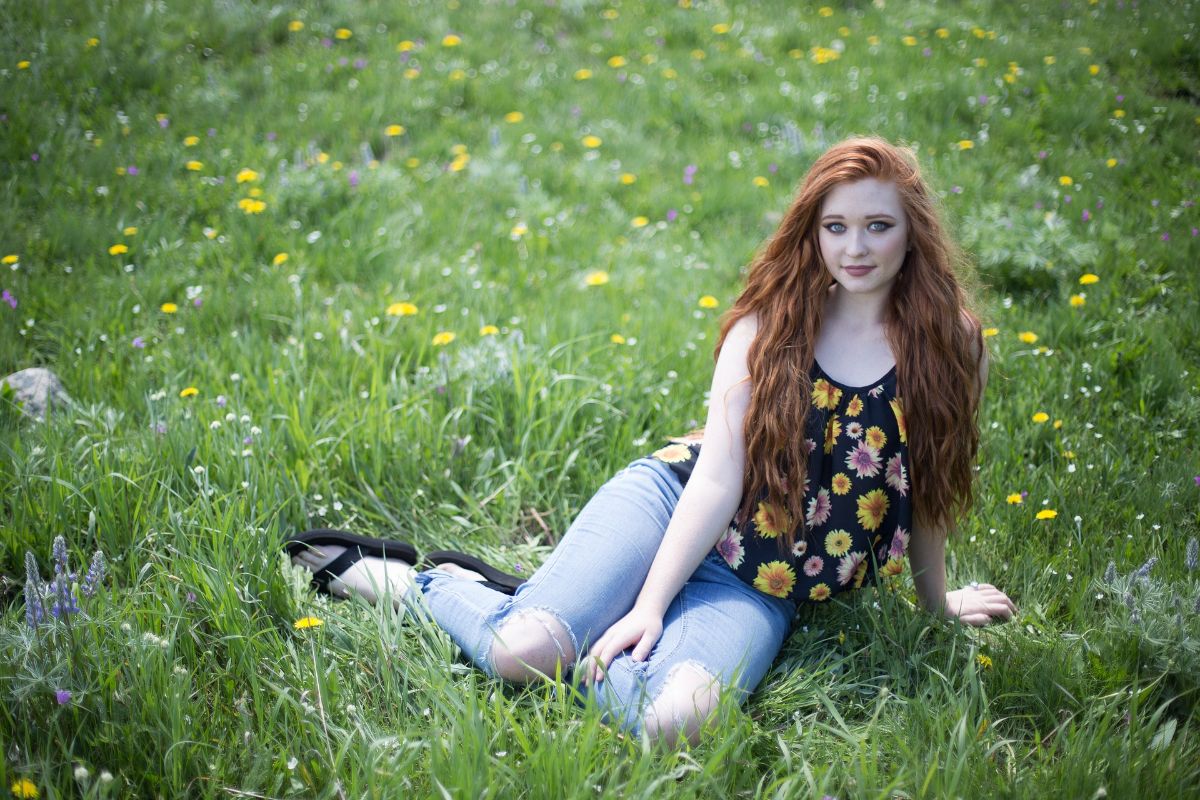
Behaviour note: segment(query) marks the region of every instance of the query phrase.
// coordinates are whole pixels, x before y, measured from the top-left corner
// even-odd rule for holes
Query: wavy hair
[[[921,176],[914,154],[879,138],[853,138],[835,145],[815,160],[779,226],[750,265],[744,289],[722,321],[715,356],[736,320],[755,314],[759,330],[748,354],[751,400],[744,423],[747,455],[740,515],[747,517],[761,497],[796,521],[804,520],[804,491],[804,487],[807,459],[802,433],[812,405],[812,371],[825,302],[833,281],[823,262],[818,241],[818,218],[824,198],[838,184],[875,177],[896,184],[908,222],[910,248],[892,289],[884,320],[887,338],[896,361],[898,393],[903,402],[902,423],[906,426],[913,502],[916,513],[923,520],[949,532],[973,501],[973,466],[978,447],[979,368],[983,353],[979,319],[972,311],[970,296],[956,274],[966,264],[941,223],[935,199]],[[780,546],[789,550],[795,542],[797,525],[789,525]]]

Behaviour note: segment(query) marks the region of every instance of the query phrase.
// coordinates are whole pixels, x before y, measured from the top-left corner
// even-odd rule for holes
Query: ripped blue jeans
[[[511,598],[472,581],[435,570],[419,573],[415,579],[428,614],[479,668],[495,676],[491,653],[498,629],[520,614],[536,610],[551,614],[567,631],[577,659],[585,655],[593,642],[633,607],[660,544],[683,487],[668,466],[654,459],[639,459],[607,482],[588,502],[543,566]],[[591,693],[608,718],[627,730],[639,732],[645,712],[677,666],[690,664],[716,679],[722,693],[736,689],[740,702],[752,691],[766,673],[787,636],[795,610],[794,603],[761,593],[741,581],[715,551],[709,553],[670,605],[665,615],[663,634],[646,661],[634,663],[628,650],[614,659],[603,682],[580,691]],[[564,674],[574,665],[564,662]]]

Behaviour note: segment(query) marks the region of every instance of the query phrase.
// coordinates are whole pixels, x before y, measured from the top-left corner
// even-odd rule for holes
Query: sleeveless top
[[[714,549],[739,578],[761,592],[796,602],[824,601],[841,591],[860,587],[869,576],[901,574],[911,529],[912,507],[909,491],[907,433],[894,367],[876,383],[852,388],[831,379],[814,361],[812,404],[803,445],[809,454],[805,487],[805,519],[793,522],[784,510],[770,505],[764,492],[749,519],[735,518]],[[700,452],[701,440],[695,436],[679,438],[651,455],[667,464],[685,485]],[[790,552],[783,552],[780,536],[787,527],[795,527],[795,544]]]

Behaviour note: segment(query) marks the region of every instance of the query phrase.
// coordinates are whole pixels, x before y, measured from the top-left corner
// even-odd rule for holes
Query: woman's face
[[[822,259],[831,276],[846,292],[854,294],[869,294],[889,292],[902,267],[908,247],[908,224],[899,192],[894,182],[870,178],[838,184],[827,194],[820,208],[818,240]]]

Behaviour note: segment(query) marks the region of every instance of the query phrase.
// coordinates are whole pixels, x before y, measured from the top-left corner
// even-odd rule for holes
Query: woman
[[[943,542],[972,500],[972,467],[978,444],[977,413],[988,370],[979,324],[954,273],[954,251],[911,154],[880,139],[860,138],[836,144],[815,162],[775,235],[751,266],[745,288],[722,323],[702,448],[698,436],[680,440],[624,469],[591,499],[545,564],[510,597],[482,575],[451,563],[420,573],[401,561],[411,550],[365,550],[312,541],[295,553],[295,562],[331,579],[331,591],[375,597],[378,586],[400,595],[414,586],[430,614],[474,663],[492,675],[519,682],[569,671],[586,650],[576,679],[623,727],[672,742],[682,735],[694,741],[724,690],[743,698],[758,684],[783,644],[799,602],[824,602],[836,592],[860,586],[875,570],[895,575],[908,554],[921,607],[975,626],[1011,616],[1015,607],[1004,593],[987,584],[946,591]]]

